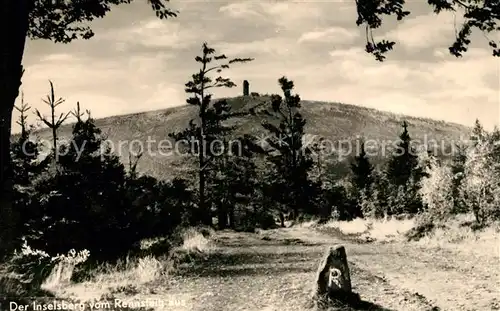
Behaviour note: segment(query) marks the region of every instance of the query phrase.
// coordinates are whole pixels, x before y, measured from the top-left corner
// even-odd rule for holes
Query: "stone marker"
[[[346,298],[352,296],[352,287],[346,253],[344,246],[340,245],[334,245],[336,246],[329,247],[324,256],[318,268],[316,279],[316,284],[315,296],[318,298],[324,297],[333,298]]]

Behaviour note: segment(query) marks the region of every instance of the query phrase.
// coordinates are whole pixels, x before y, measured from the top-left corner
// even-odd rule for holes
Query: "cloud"
[[[218,37],[217,33],[203,33],[193,27],[168,20],[161,20],[157,18],[152,18],[121,29],[109,31],[99,36],[100,39],[113,42],[119,50],[123,51],[134,46],[140,46],[152,48],[162,48],[170,50],[177,50],[187,48],[199,43],[202,39],[207,40],[213,40]]]
[[[454,41],[456,29],[459,29],[462,22],[460,12],[455,13],[443,12],[438,15],[432,12],[427,14],[414,17],[408,17],[403,20],[396,29],[391,30],[385,33],[383,37],[397,42],[407,49],[416,51],[431,47],[447,47]]]
[[[259,55],[264,55],[267,57],[281,57],[288,56],[291,52],[294,46],[294,42],[290,39],[277,37],[270,38],[248,42],[238,42],[236,43],[222,42],[215,44],[216,48],[226,54],[232,56],[237,56],[256,57]]]
[[[25,95],[25,99],[34,109],[38,109],[44,114],[50,113],[48,106],[41,101],[49,91],[49,79],[53,81],[56,97],[62,97],[66,102],[58,107],[58,111],[63,112],[73,109],[78,100],[85,109],[91,110],[93,116],[102,117],[111,115],[157,109],[181,105],[185,103],[184,89],[182,84],[161,82],[163,80],[171,81],[175,80],[176,70],[169,72],[174,78],[168,76],[169,66],[167,61],[172,55],[160,53],[152,54],[125,55],[117,56],[113,60],[107,59],[102,60],[68,55],[58,53],[44,57],[38,63],[26,67],[26,71],[23,77],[22,91]],[[13,116],[17,119],[17,113]]]
[[[484,79],[495,77],[500,80],[495,60],[486,49],[470,49],[467,55],[460,59],[455,58],[449,55],[443,56],[443,60],[437,63],[423,61],[419,62],[389,61],[382,63],[377,63],[359,47],[353,49],[332,51],[330,64],[325,66],[325,70],[330,70],[334,67],[343,73],[340,85],[336,84],[335,98],[380,109],[413,115],[451,120],[459,123],[472,124],[475,118],[479,118],[489,127],[499,123],[498,115],[499,111],[499,86],[488,85],[484,83]],[[321,74],[316,70],[317,75]]]
[[[59,62],[60,61],[64,62],[67,61],[71,61],[75,59],[75,56],[70,54],[62,53],[54,53],[56,54],[51,54],[43,56],[41,59],[42,62],[47,61]]]
[[[258,18],[261,19],[266,17],[263,14],[259,13],[257,9],[258,8],[253,2],[249,1],[247,2],[239,2],[231,3],[227,5],[220,7],[219,12],[226,14],[232,18],[241,19],[239,18],[250,19]]]
[[[333,44],[349,44],[353,42],[359,36],[359,32],[355,29],[349,30],[344,28],[336,27],[331,27],[326,29],[307,32],[301,35],[299,39],[298,38],[298,43],[311,42],[317,42]]]
[[[354,1],[283,1],[279,2],[263,1],[261,3],[262,10],[267,13],[269,17],[279,26],[286,30],[302,32],[304,28],[319,27],[345,27],[354,28],[357,15]]]
[[[304,28],[322,27],[326,24],[343,24],[348,23],[352,26],[357,17],[354,4],[349,1],[282,1],[278,2],[264,1],[244,1],[231,3],[221,7],[219,11],[234,19],[240,19],[249,20],[258,23],[266,22],[270,25],[283,31],[296,32],[303,32]]]

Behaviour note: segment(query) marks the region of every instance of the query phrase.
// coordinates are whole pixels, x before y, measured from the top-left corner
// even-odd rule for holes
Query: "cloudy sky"
[[[471,125],[478,117],[488,129],[500,120],[499,59],[492,57],[485,36],[475,33],[472,47],[465,57],[457,59],[448,54],[447,47],[453,42],[455,29],[454,22],[461,22],[451,14],[437,16],[432,14],[425,1],[411,1],[407,8],[413,12],[403,23],[388,19],[384,28],[376,31],[375,35],[396,39],[398,43],[386,62],[380,63],[364,52],[365,36],[364,28],[357,28],[354,0],[339,0],[296,2],[262,0],[234,1],[172,0],[171,7],[180,11],[178,19],[158,20],[144,1],[117,7],[106,17],[92,23],[96,36],[89,41],[79,41],[66,45],[38,40],[28,42],[24,60],[26,71],[22,87],[27,103],[45,113],[49,111],[41,100],[49,90],[49,78],[55,83],[56,94],[67,100],[60,107],[61,112],[73,109],[78,101],[96,117],[159,109],[185,104],[184,84],[198,68],[194,58],[198,54],[203,41],[230,57],[254,57],[254,62],[235,66],[224,73],[238,84],[237,88],[216,91],[215,97],[240,95],[242,79],[250,80],[250,90],[262,93],[279,93],[277,79],[284,75],[296,82],[296,91],[303,99],[341,102],[411,115],[435,118]]]

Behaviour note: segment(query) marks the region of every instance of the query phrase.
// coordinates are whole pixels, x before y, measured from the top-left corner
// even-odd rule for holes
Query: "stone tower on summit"
[[[243,94],[244,96],[248,96],[250,94],[249,91],[249,82],[246,80],[244,80],[243,83]]]

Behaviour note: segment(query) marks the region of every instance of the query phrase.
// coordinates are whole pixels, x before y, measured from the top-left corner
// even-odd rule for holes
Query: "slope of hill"
[[[349,142],[355,141],[357,136],[362,136],[372,146],[390,145],[396,141],[401,130],[401,124],[404,119],[408,122],[410,135],[418,144],[433,141],[437,142],[440,150],[468,134],[471,129],[462,125],[435,120],[405,116],[358,106],[336,103],[311,101],[303,100],[301,111],[307,121],[306,130],[307,134],[316,135],[314,141],[321,137],[327,140],[326,148],[342,148],[345,155],[353,155],[357,152],[351,143],[351,150],[347,150]],[[183,130],[188,124],[190,120],[197,117],[196,107],[190,106],[181,106],[162,110],[126,115],[109,117],[96,120],[96,123],[108,137],[116,152],[126,165],[129,160],[129,152],[137,150],[142,146],[145,150],[143,156],[138,165],[138,171],[163,179],[190,173],[184,156],[176,151],[176,146],[168,136],[169,133]],[[265,116],[246,116],[234,120],[239,126],[236,134],[251,134],[256,135],[264,133],[261,123]],[[271,99],[267,96],[242,96],[228,99],[233,111],[245,111]],[[48,129],[42,129],[37,132],[37,136],[46,141],[45,145],[49,146],[51,134]],[[63,140],[71,135],[72,124],[65,124],[60,131],[60,136]],[[378,153],[373,157],[384,158],[387,154]],[[327,154],[332,154],[327,150]]]

